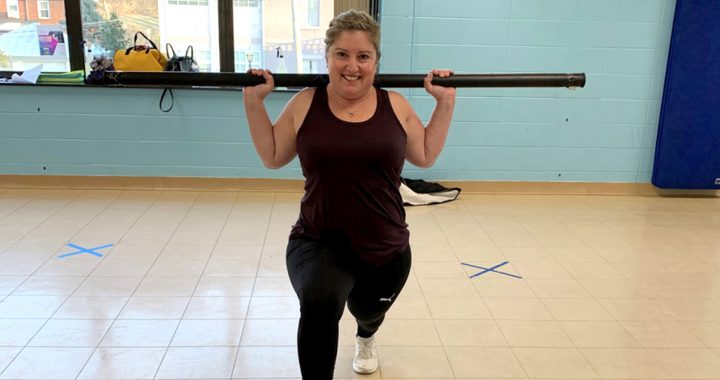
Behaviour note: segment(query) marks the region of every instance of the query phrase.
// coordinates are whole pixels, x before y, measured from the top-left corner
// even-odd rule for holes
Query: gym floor
[[[351,368],[354,326],[348,311],[343,317],[336,373],[337,379],[528,379],[720,379],[720,199],[623,196],[484,195],[462,194],[456,202],[407,209],[413,252],[413,269],[408,283],[377,336],[380,370],[371,376],[354,375]],[[290,226],[296,220],[301,193],[86,190],[0,189],[0,379],[299,379],[295,343],[298,306],[285,270],[284,251]]]

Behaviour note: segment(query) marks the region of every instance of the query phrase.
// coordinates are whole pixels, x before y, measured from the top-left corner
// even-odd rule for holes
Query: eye
[[[368,54],[361,54],[359,57],[360,60],[362,61],[366,61],[371,59],[372,57]]]
[[[345,52],[339,51],[335,53],[338,58],[344,58],[348,55]]]

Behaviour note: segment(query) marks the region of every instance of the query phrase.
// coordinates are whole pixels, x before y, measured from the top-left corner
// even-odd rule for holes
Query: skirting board
[[[81,176],[0,175],[0,189],[27,188],[72,189],[110,189],[135,190],[246,191],[303,192],[303,180],[283,179],[243,178],[160,177]],[[603,183],[581,182],[531,182],[509,181],[441,181],[430,181],[437,182],[447,187],[460,187],[463,193],[476,194],[536,194],[559,195],[623,195],[646,196],[687,196],[718,197],[720,192],[711,190],[710,191],[666,190],[657,188],[649,183]]]

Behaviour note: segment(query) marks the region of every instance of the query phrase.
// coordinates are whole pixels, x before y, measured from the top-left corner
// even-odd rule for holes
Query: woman
[[[386,91],[373,86],[378,65],[380,33],[378,23],[366,12],[348,11],[332,19],[325,38],[329,85],[301,90],[288,103],[273,125],[262,102],[275,86],[270,71],[253,69],[249,73],[265,78],[265,84],[244,88],[244,102],[251,135],[259,156],[268,168],[280,168],[298,155],[306,180],[300,215],[290,234],[286,260],[291,283],[299,299],[301,315],[298,330],[298,353],[303,379],[332,379],[338,344],[338,324],[346,304],[357,321],[356,352],[352,367],[359,373],[372,373],[379,367],[373,337],[406,282],[410,270],[411,256],[408,231],[399,186],[404,159],[419,167],[431,167],[442,150],[450,124],[455,101],[455,89],[430,84],[433,76],[446,77],[452,75],[452,70],[433,70],[425,77],[424,88],[436,101],[436,107],[426,127],[406,100],[400,93]]]

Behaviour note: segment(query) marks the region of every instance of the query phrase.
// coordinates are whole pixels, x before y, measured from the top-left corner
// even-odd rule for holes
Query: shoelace
[[[360,341],[358,344],[358,356],[362,357],[363,358],[369,358],[373,356],[373,348],[374,346],[372,341]]]

